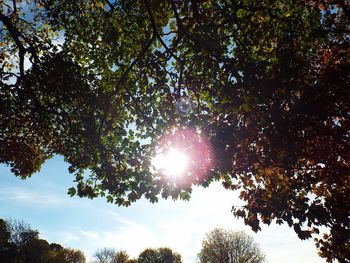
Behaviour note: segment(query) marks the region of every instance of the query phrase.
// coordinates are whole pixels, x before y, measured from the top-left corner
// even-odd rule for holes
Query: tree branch
[[[156,36],[154,33],[151,38],[146,45],[142,50],[138,57],[134,59],[128,67],[124,72],[121,77],[118,81],[115,87],[115,91],[113,92],[111,96],[115,95],[119,90],[120,86],[124,83],[125,79],[129,73],[136,64],[136,63],[140,61],[140,60],[145,54],[148,50],[152,44],[156,37]]]
[[[161,37],[158,31],[157,32],[157,28],[153,14],[149,5],[149,4],[148,0],[144,0],[144,1],[148,15],[150,19],[153,31],[155,35],[158,39],[167,52],[168,53],[174,58],[177,60],[180,60],[180,58],[175,54],[173,52],[166,44]]]
[[[16,0],[12,0],[13,6],[13,14],[17,14],[17,11]]]
[[[109,95],[107,103],[105,105],[104,114],[100,124],[99,130],[98,132],[100,138],[102,134],[102,130],[106,119],[110,111],[110,101],[112,97],[118,93],[121,86],[124,83],[127,76],[132,69],[140,60],[145,54],[148,51],[156,37],[154,33],[146,45],[142,50],[139,55],[135,58],[124,72],[118,81],[113,92]],[[132,96],[129,92],[127,89],[128,95]]]
[[[13,24],[10,18],[6,16],[2,13],[0,13],[0,20],[5,26],[10,34],[12,38],[15,42],[19,50],[18,53],[19,59],[20,61],[19,62],[20,74],[22,78],[24,75],[24,56],[26,52],[26,48],[23,45],[23,44],[19,38],[20,33],[17,30]]]
[[[110,7],[111,11],[112,14],[114,11],[114,7],[109,0],[105,0],[106,4]]]
[[[173,10],[177,25],[179,31],[182,32],[183,28],[183,26],[181,20],[177,11],[177,9],[174,1],[172,0],[170,0],[170,2],[172,9]]]

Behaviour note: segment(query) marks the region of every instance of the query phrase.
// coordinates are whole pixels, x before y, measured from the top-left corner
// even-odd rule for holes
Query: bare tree
[[[123,250],[117,251],[115,249],[111,248],[104,248],[97,250],[94,255],[96,261],[93,262],[96,263],[128,263],[129,261],[129,256],[127,252]]]
[[[202,247],[200,252],[198,255],[199,263],[261,263],[265,262],[265,256],[261,251],[257,243],[254,242],[253,238],[242,231],[234,231],[217,228],[207,233],[202,243]]]
[[[116,252],[114,249],[110,248],[103,248],[98,250],[97,250],[94,255],[98,263],[112,263],[114,259]]]

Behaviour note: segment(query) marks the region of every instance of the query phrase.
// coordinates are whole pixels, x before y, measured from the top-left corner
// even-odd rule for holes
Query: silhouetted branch
[[[174,58],[177,60],[180,60],[180,58],[175,54],[174,53],[166,44],[163,40],[158,31],[157,28],[152,12],[148,2],[148,0],[144,0],[147,11],[148,14],[150,19],[153,30],[153,31],[155,35],[158,39],[167,52],[168,53]]]
[[[19,32],[17,31],[10,18],[9,18],[2,13],[0,13],[0,21],[4,24],[11,36],[15,42],[18,48],[19,64],[21,78],[22,77],[24,76],[24,56],[26,52],[26,50],[23,44],[19,38]]]

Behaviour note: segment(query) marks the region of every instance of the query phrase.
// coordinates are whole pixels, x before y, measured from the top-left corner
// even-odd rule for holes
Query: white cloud
[[[62,233],[61,233],[63,240],[64,243],[68,243],[73,241],[74,240],[79,240],[79,237],[78,236],[73,234],[73,233],[68,232],[64,232]]]
[[[81,235],[89,239],[99,240],[98,239],[100,238],[99,233],[90,231],[81,231]]]
[[[24,205],[39,206],[47,205],[51,206],[55,205],[62,205],[66,204],[66,199],[59,195],[53,194],[46,194],[35,191],[29,190],[22,187],[4,187],[0,189],[0,201],[13,200],[18,201],[18,204]]]

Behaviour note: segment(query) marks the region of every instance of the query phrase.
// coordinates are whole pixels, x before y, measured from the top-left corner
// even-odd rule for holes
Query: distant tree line
[[[69,248],[65,248],[61,245],[56,243],[50,243],[43,239],[39,238],[39,232],[33,229],[27,224],[22,221],[11,220],[4,220],[0,218],[0,263],[86,263],[86,259],[84,253],[80,250]],[[217,228],[206,234],[205,238],[203,239],[202,246],[197,258],[197,263],[265,263],[265,257],[258,246],[254,241],[252,237],[241,231],[234,231]],[[158,248],[147,248],[140,253],[137,258],[131,258],[127,252],[123,250],[116,250],[112,248],[102,248],[97,250],[94,255],[94,260],[90,263],[183,263],[181,255],[169,248],[164,247]]]
[[[97,250],[94,256],[95,260],[91,263],[183,263],[181,255],[177,253],[172,251],[172,249],[165,247],[160,248],[148,248],[141,252],[137,258],[131,258],[126,251],[121,250],[117,251],[111,248],[105,248]]]
[[[29,225],[21,221],[11,221],[0,219],[0,262],[7,263],[85,263],[86,259],[84,253],[79,250],[69,248],[65,248],[59,244],[49,242],[43,239],[39,238],[39,233],[37,230],[33,230]]]
[[[257,243],[254,242],[253,238],[242,231],[237,231],[227,230],[220,228],[216,228],[209,232],[208,232],[202,242],[202,246],[197,258],[197,263],[262,263],[266,262],[264,256]],[[111,248],[98,249],[94,255],[95,260],[91,263],[183,263],[182,258],[180,254],[174,252],[169,248],[163,247],[155,249],[153,248],[148,248],[141,252],[137,258],[130,258],[127,252],[122,250],[118,251]]]

